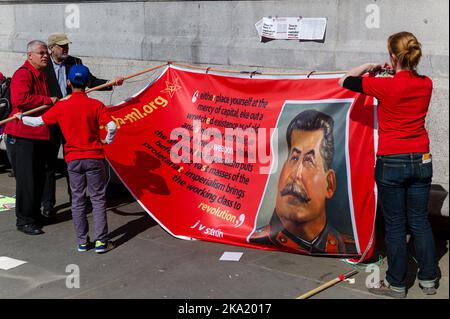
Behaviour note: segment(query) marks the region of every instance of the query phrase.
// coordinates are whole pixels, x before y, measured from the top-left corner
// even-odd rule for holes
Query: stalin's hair
[[[312,109],[310,110],[306,110],[298,114],[290,123],[287,129],[286,136],[287,143],[289,151],[291,150],[291,144],[292,132],[295,130],[314,131],[322,129],[324,134],[320,148],[320,153],[324,161],[324,170],[328,171],[331,167],[334,155],[334,138],[333,134],[334,120],[329,115]]]

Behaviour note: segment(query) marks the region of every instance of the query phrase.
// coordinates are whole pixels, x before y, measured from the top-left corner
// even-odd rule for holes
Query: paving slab
[[[65,179],[60,177],[57,181],[57,201],[58,213],[55,223],[44,226],[45,234],[38,236],[28,236],[16,230],[14,210],[0,212],[0,255],[22,260],[28,263],[9,270],[0,270],[0,299],[178,299],[182,300],[285,299],[291,300],[352,269],[360,271],[353,278],[355,282],[342,282],[312,297],[312,299],[387,299],[369,294],[366,289],[367,265],[352,266],[339,258],[314,257],[199,241],[186,241],[175,238],[166,232],[143,210],[122,185],[111,183],[108,188],[108,219],[110,235],[118,246],[108,253],[100,255],[91,250],[84,253],[76,251],[75,235],[71,218]],[[416,268],[412,257],[410,264],[411,287],[407,299],[449,299],[448,270],[448,233],[436,235],[442,277],[437,295],[425,296],[420,290],[414,278]],[[0,190],[3,195],[13,196],[15,191],[15,179],[8,176],[8,169],[0,165]],[[378,265],[383,276],[386,266],[382,245],[382,236],[377,241],[377,248],[372,261]],[[219,261],[222,254],[227,251],[244,253],[239,261]],[[92,226],[92,216],[88,215],[88,220]]]

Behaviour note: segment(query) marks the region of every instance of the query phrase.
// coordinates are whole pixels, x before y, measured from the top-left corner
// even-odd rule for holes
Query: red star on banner
[[[175,79],[174,83],[168,82],[170,81],[165,81],[166,85],[166,88],[160,92],[165,93],[167,93],[171,96],[169,97],[173,97],[174,93],[182,87],[177,84],[177,79]]]

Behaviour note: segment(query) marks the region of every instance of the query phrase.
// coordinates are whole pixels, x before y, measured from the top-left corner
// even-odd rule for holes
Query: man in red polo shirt
[[[16,177],[16,225],[18,230],[30,235],[43,234],[39,221],[41,201],[45,178],[45,167],[44,156],[49,146],[49,130],[47,126],[37,127],[29,127],[18,121],[10,121],[5,126],[7,152],[11,158],[11,164]],[[43,71],[49,62],[47,45],[43,42],[35,40],[28,43],[27,48],[27,60],[14,74],[11,81],[11,92],[12,114],[27,111],[43,105],[53,105],[58,99],[54,97],[49,97],[46,84],[46,77]]]
[[[78,251],[85,251],[89,249],[90,243],[88,233],[88,224],[86,216],[86,188],[88,188],[93,209],[95,246],[95,251],[100,254],[109,250],[114,247],[107,237],[108,231],[106,213],[106,177],[105,156],[103,148],[104,143],[108,144],[112,142],[116,131],[115,122],[111,120],[103,103],[86,95],[85,91],[89,78],[89,69],[83,65],[76,65],[71,68],[68,77],[68,84],[72,90],[72,94],[59,102],[42,116],[33,117],[17,115],[16,117],[21,118],[24,124],[36,127],[46,125],[58,124],[66,141],[64,149],[64,157],[67,162],[72,199],[71,209],[77,238]],[[100,126],[105,126],[108,132],[104,141],[100,137]]]

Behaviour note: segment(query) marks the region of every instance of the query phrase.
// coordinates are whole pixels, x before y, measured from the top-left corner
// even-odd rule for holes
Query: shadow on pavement
[[[114,241],[116,247],[121,245],[130,240],[141,233],[152,227],[156,226],[158,224],[146,213],[141,217],[129,222],[122,226],[116,229],[109,233],[109,238]],[[116,239],[116,237],[120,237]]]
[[[107,209],[114,214],[122,216],[141,216],[140,218],[130,221],[109,233],[109,238],[114,241],[116,247],[121,245],[148,229],[157,225],[157,222],[152,219],[142,208],[140,212],[127,212],[120,209],[122,207],[136,201],[127,189],[122,183],[109,183],[107,190]]]

